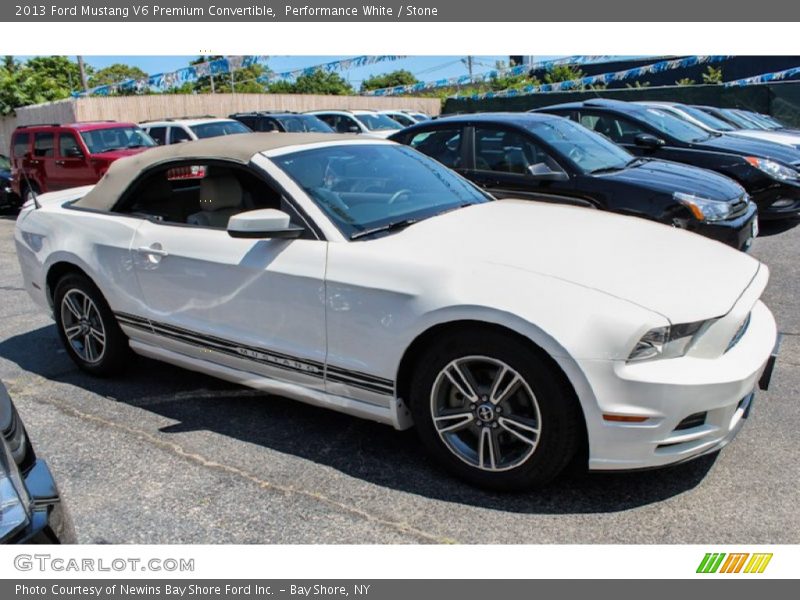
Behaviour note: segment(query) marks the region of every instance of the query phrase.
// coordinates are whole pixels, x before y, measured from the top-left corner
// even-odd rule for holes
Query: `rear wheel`
[[[565,468],[579,447],[580,413],[573,391],[554,370],[553,365],[522,340],[493,330],[479,330],[474,332],[464,331],[439,341],[420,358],[411,389],[411,408],[419,435],[426,448],[449,470],[471,483],[484,487],[503,490],[528,489],[546,484]]]
[[[130,352],[127,339],[102,295],[93,283],[83,275],[69,273],[57,283],[54,296],[54,314],[60,338],[72,360],[84,371],[100,376],[110,375],[121,371]]]

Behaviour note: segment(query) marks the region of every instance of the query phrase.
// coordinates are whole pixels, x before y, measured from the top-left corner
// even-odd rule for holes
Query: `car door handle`
[[[55,163],[57,165],[62,166],[66,164],[67,163],[63,160],[56,160]]]
[[[168,252],[160,248],[143,246],[136,249],[137,252],[144,254],[154,255],[162,257],[168,256]]]

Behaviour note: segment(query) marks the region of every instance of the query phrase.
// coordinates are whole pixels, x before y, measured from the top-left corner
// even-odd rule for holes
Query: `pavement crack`
[[[63,413],[83,420],[115,429],[137,437],[173,454],[203,467],[226,473],[248,481],[265,490],[304,497],[365,520],[416,538],[422,542],[440,544],[457,543],[449,538],[440,537],[416,528],[407,523],[385,519],[350,505],[338,501],[316,492],[268,481],[238,467],[218,462],[197,453],[188,451],[178,443],[164,440],[144,430],[107,419],[103,417],[82,411],[62,401],[47,399],[32,395],[34,401],[53,406]]]

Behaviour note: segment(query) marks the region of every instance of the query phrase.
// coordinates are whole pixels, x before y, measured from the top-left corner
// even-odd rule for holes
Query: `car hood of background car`
[[[567,281],[580,286],[591,288],[659,313],[674,323],[687,323],[722,316],[728,312],[756,275],[761,263],[745,254],[693,233],[637,218],[589,209],[518,200],[501,200],[471,206],[424,220],[397,233],[366,243],[369,252],[385,252],[392,257],[402,255],[428,264],[436,260],[443,270],[468,269],[471,277],[479,280],[481,268],[493,270],[505,266],[520,272],[520,281],[515,285],[513,281],[499,294],[514,293],[526,287],[523,271]]]
[[[618,181],[657,192],[671,195],[675,192],[682,192],[713,200],[728,201],[739,199],[745,191],[736,182],[722,175],[703,169],[682,164],[658,160],[645,160],[629,168],[597,175],[607,181]]]
[[[762,158],[777,160],[785,164],[795,165],[800,163],[800,152],[788,146],[777,143],[731,135],[723,134],[700,142],[692,143],[693,147],[712,151],[727,152],[742,155],[750,155]]]

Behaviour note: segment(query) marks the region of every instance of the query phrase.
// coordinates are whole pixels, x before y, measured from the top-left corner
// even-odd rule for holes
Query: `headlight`
[[[687,207],[695,218],[700,221],[717,221],[726,219],[730,216],[732,208],[730,202],[713,200],[681,192],[675,192],[672,198]]]
[[[746,157],[745,160],[752,166],[757,168],[771,177],[775,179],[783,181],[790,180],[797,180],[800,175],[797,171],[772,160],[754,157]]]
[[[30,501],[20,473],[6,442],[0,436],[0,540],[4,540],[28,523],[29,519]]]
[[[674,358],[684,356],[694,341],[715,319],[661,327],[652,329],[644,334],[628,357],[628,361],[638,361],[659,358]]]

